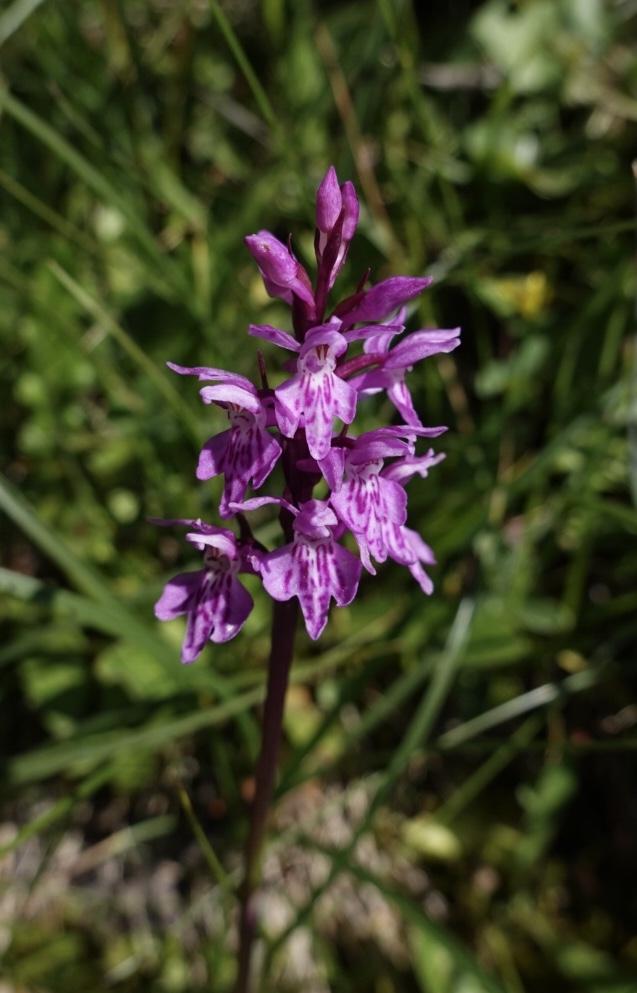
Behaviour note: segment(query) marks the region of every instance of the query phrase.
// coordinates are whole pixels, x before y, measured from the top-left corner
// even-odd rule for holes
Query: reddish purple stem
[[[234,993],[250,993],[252,952],[258,923],[254,899],[261,875],[261,857],[268,816],[273,794],[281,739],[283,712],[294,648],[294,642],[298,611],[298,600],[294,598],[288,601],[273,603],[272,636],[266,696],[263,717],[261,750],[255,776],[255,792],[252,805],[250,827],[245,850],[245,873],[240,895],[239,943],[238,971]]]

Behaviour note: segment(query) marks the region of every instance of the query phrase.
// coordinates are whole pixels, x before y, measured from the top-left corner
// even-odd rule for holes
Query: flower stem
[[[235,993],[250,993],[252,949],[257,928],[257,916],[254,904],[261,873],[261,857],[268,815],[273,794],[281,736],[284,705],[293,655],[298,608],[298,600],[294,598],[285,602],[274,602],[272,622],[272,635],[266,696],[263,715],[261,750],[255,776],[255,792],[252,805],[250,827],[244,855],[244,877],[240,893],[238,970]]]

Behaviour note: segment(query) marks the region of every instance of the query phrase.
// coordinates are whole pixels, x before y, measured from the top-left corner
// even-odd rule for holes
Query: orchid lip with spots
[[[445,457],[431,448],[418,454],[418,445],[445,432],[444,426],[425,427],[407,382],[413,367],[433,356],[450,352],[460,344],[460,329],[425,328],[405,334],[409,304],[428,288],[432,280],[425,276],[392,276],[368,287],[368,274],[342,299],[331,300],[334,286],[346,263],[359,218],[359,202],[352,182],[341,182],[331,165],[317,189],[314,282],[290,246],[264,229],[244,240],[261,274],[267,293],[291,307],[290,329],[264,324],[250,324],[249,334],[284,352],[277,367],[290,374],[272,389],[260,355],[260,385],[242,375],[213,367],[168,364],[173,372],[200,380],[200,399],[212,410],[211,425],[219,430],[204,443],[195,472],[200,481],[223,477],[218,515],[237,524],[237,532],[198,521],[157,522],[189,526],[186,541],[203,556],[199,569],[173,577],[154,608],[158,619],[188,618],[182,660],[191,663],[209,641],[223,643],[239,633],[252,608],[252,596],[237,576],[250,573],[276,603],[297,598],[310,638],[317,639],[326,627],[332,602],[341,608],[355,600],[363,568],[374,575],[378,564],[390,559],[406,568],[427,595],[434,587],[425,568],[435,564],[433,552],[419,534],[408,526],[407,483],[417,475],[422,479]],[[284,535],[279,547],[264,549],[254,538],[248,518],[266,507],[277,510]],[[360,433],[355,426],[357,415],[379,395],[387,397],[398,421]],[[267,484],[276,495],[249,496]]]

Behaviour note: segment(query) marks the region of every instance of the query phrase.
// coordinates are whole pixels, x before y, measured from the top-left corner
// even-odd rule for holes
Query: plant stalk
[[[240,893],[238,972],[234,993],[250,993],[252,952],[258,924],[254,898],[261,878],[261,858],[268,816],[274,789],[281,738],[284,705],[293,655],[296,625],[298,614],[298,600],[294,598],[285,602],[273,602],[272,633],[267,685],[263,716],[261,749],[255,775],[255,790],[251,811],[250,827],[244,854],[244,877]]]

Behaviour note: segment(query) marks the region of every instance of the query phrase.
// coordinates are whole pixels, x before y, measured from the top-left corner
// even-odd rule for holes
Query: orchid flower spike
[[[311,639],[320,637],[328,621],[330,605],[347,606],[357,596],[362,568],[375,575],[376,565],[390,559],[406,568],[427,595],[434,587],[426,569],[436,564],[433,552],[418,532],[407,526],[408,508],[407,483],[416,476],[423,480],[445,456],[431,448],[418,452],[420,442],[440,436],[447,428],[424,426],[406,379],[414,367],[436,355],[453,351],[459,344],[460,329],[423,329],[405,334],[409,309],[433,281],[428,276],[393,276],[369,286],[367,273],[354,290],[338,301],[330,298],[347,259],[359,218],[359,202],[352,182],[341,182],[331,165],[317,188],[315,239],[316,273],[314,283],[290,246],[265,229],[246,237],[245,243],[259,270],[267,293],[290,307],[290,329],[251,323],[248,333],[285,353],[272,389],[260,352],[261,387],[240,374],[211,367],[168,364],[174,373],[198,378],[202,403],[224,411],[229,426],[204,442],[195,471],[200,481],[224,477],[217,511],[222,518],[236,520],[237,532],[197,520],[162,522],[187,526],[186,541],[203,555],[202,567],[172,578],[154,607],[158,619],[188,618],[181,659],[191,663],[209,641],[223,643],[238,634],[252,607],[252,597],[237,576],[251,573],[275,602],[297,598]],[[360,402],[379,394],[388,397],[400,420],[357,434],[354,424]],[[248,517],[268,507],[278,512],[284,536],[279,546],[266,550],[253,539]],[[278,473],[283,477],[277,495],[250,496]],[[319,485],[323,488],[318,500],[313,490]]]

